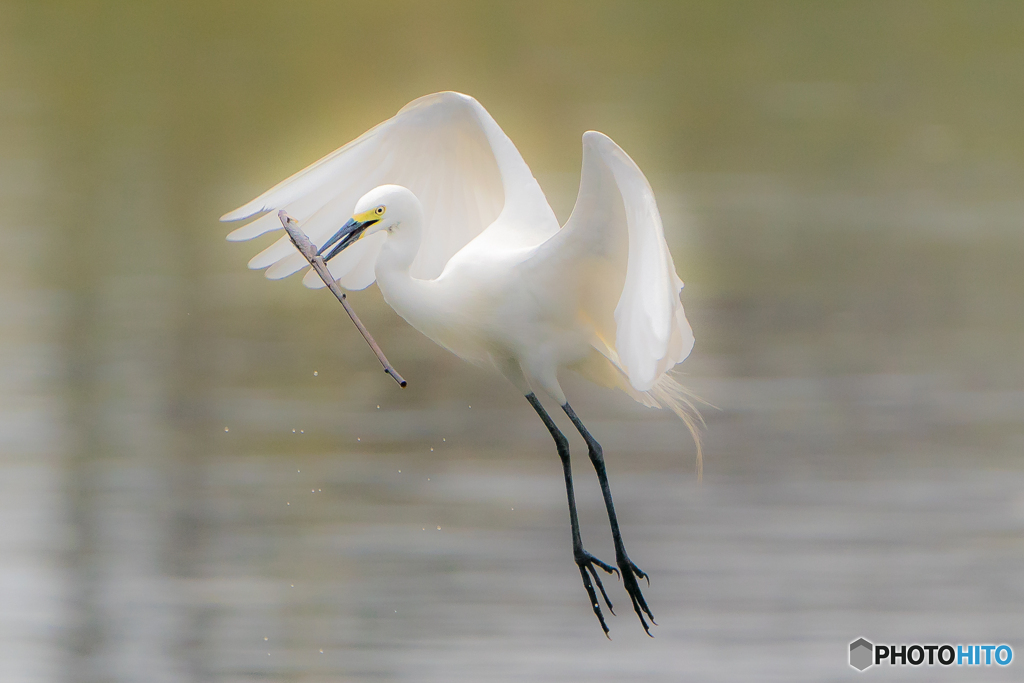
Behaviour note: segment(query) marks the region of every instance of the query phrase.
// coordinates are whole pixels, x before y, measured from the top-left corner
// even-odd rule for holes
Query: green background
[[[0,14],[0,679],[13,681],[468,680],[822,680],[846,676],[849,641],[1022,643],[1020,569],[1024,556],[1024,274],[1024,8],[1014,2],[462,2],[4,2]],[[677,420],[576,380],[566,383],[570,401],[603,443],[631,557],[653,577],[646,593],[661,626],[646,640],[613,579],[612,643],[602,639],[572,565],[559,464],[546,434],[515,390],[433,346],[388,310],[374,287],[351,297],[355,306],[410,386],[401,391],[385,376],[334,300],[290,280],[270,283],[244,265],[263,244],[227,244],[218,217],[429,92],[447,88],[476,96],[515,142],[563,221],[574,203],[584,130],[607,132],[645,169],[657,196],[698,344],[684,367],[689,385],[709,402],[704,485],[695,483],[692,443]],[[586,546],[606,560],[612,555],[600,500],[585,457],[576,466]],[[1013,671],[985,670],[993,681]]]

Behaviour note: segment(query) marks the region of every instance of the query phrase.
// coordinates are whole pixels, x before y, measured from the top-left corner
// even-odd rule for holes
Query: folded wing
[[[230,241],[248,240],[281,227],[275,211],[286,209],[315,244],[321,245],[349,218],[359,197],[381,184],[401,184],[414,192],[424,207],[426,223],[421,248],[411,268],[412,276],[429,280],[439,275],[450,257],[502,216],[502,225],[515,225],[525,239],[538,243],[557,230],[557,222],[531,172],[508,137],[474,98],[456,92],[442,92],[416,99],[391,118],[241,207],[221,217],[222,221],[239,221],[270,212],[227,235]],[[361,240],[330,261],[329,268],[341,285],[349,289],[363,289],[374,281],[374,265],[385,235],[380,234]],[[285,236],[249,261],[250,269],[267,269],[266,277],[279,280],[300,270],[308,264]],[[315,272],[309,271],[303,281],[309,287],[323,286]]]

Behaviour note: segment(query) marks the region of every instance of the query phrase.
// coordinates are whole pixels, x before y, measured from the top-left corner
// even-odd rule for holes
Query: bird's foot
[[[652,637],[645,615],[651,623],[656,625],[655,620],[640,589],[638,579],[645,579],[649,585],[650,581],[648,575],[635,565],[623,551],[617,552],[617,562],[625,588],[630,597],[635,611],[638,616],[647,635]]]
[[[594,582],[610,612],[614,615],[614,610],[603,585],[600,576],[595,569],[595,565],[609,574],[618,574],[619,570],[597,558],[581,548],[574,552],[574,559],[580,570],[582,579],[594,611],[606,636],[609,637],[609,629],[605,621],[594,586]]]

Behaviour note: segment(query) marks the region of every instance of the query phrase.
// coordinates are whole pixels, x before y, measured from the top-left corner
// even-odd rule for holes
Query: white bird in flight
[[[594,587],[595,582],[609,610],[612,606],[596,569],[619,574],[646,633],[653,618],[637,579],[650,579],[629,559],[618,527],[601,448],[570,406],[558,381],[558,370],[566,367],[601,385],[618,388],[646,406],[671,408],[694,434],[700,469],[700,446],[688,393],[668,372],[690,354],[694,339],[679,298],[682,287],[664,237],[660,216],[651,187],[634,161],[606,135],[591,130],[583,135],[582,173],[577,202],[566,224],[561,228],[541,189],[514,145],[484,108],[471,96],[445,91],[416,99],[388,120],[223,217],[221,221],[237,221],[266,214],[228,234],[229,241],[247,240],[282,227],[275,210],[285,209],[326,256],[330,272],[343,288],[360,291],[376,281],[387,303],[414,328],[467,362],[495,369],[523,393],[553,437],[563,466],[571,521],[573,556],[604,634],[609,632]],[[574,496],[567,440],[537,398],[537,390],[556,400],[585,440],[602,489],[614,541],[616,567],[602,561],[583,549]],[[266,269],[268,279],[282,279],[309,265],[286,236],[250,260],[250,269]],[[313,289],[324,285],[311,268],[302,282]]]

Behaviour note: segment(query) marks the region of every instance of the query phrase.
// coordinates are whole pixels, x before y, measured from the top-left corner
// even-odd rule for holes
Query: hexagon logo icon
[[[864,638],[860,638],[850,644],[849,665],[861,672],[873,665],[873,644]]]

